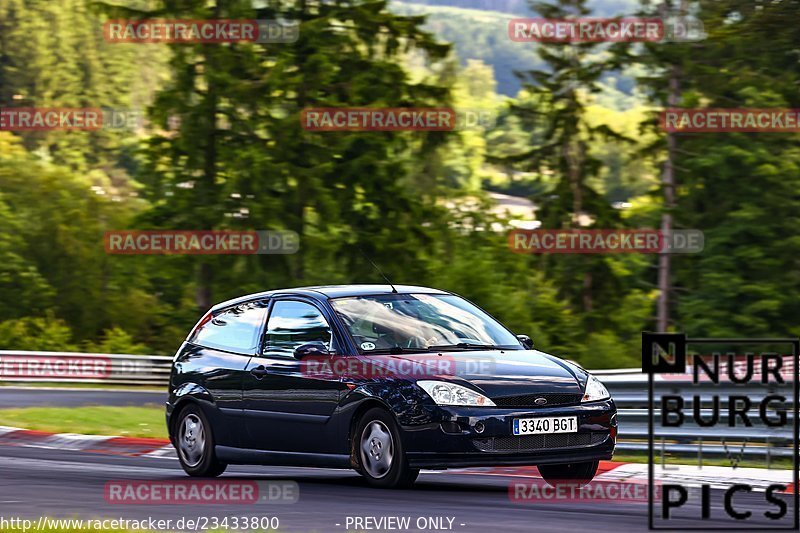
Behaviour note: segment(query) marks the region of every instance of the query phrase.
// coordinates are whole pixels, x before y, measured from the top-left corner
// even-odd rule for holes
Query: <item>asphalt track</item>
[[[299,500],[294,504],[132,505],[108,504],[104,496],[108,481],[130,480],[151,481],[186,480],[175,459],[114,456],[93,453],[0,446],[0,518],[20,517],[36,520],[41,516],[61,518],[84,518],[171,519],[209,517],[277,516],[280,521],[279,531],[327,532],[346,531],[347,516],[371,517],[408,516],[412,525],[421,517],[449,517],[453,519],[450,531],[470,532],[589,531],[643,531],[647,529],[647,508],[646,504],[616,503],[514,503],[508,497],[508,484],[520,479],[459,473],[424,472],[413,489],[389,491],[368,488],[356,474],[348,471],[303,468],[233,467],[220,479],[273,480],[293,480],[299,484]],[[682,525],[710,527],[722,531],[738,525],[726,519],[722,511],[722,491],[714,490],[712,494],[713,507],[711,519],[701,524],[697,521],[670,523],[672,527]],[[736,497],[737,506],[744,508],[751,504],[754,511],[763,501],[763,496],[742,494]],[[686,505],[685,513],[700,517],[698,504]],[[413,526],[405,531],[421,531]]]
[[[279,517],[279,531],[298,532],[345,532],[348,518],[409,517],[411,526],[406,529],[363,527],[349,529],[361,531],[454,531],[466,533],[552,531],[612,531],[617,533],[648,530],[648,515],[646,503],[592,502],[514,502],[509,496],[509,484],[525,480],[518,477],[457,472],[423,472],[414,488],[409,490],[377,490],[369,487],[352,471],[272,467],[231,467],[221,479],[267,481],[290,480],[299,485],[299,500],[290,504],[210,504],[196,505],[110,504],[105,499],[106,483],[116,481],[182,481],[187,479],[174,458],[135,457],[0,445],[0,519],[23,518],[37,520],[42,516],[54,518],[163,519],[179,519],[251,517]],[[161,404],[165,398],[163,393],[133,391],[12,389],[3,387],[0,391],[0,407],[43,405],[68,406],[91,405],[134,405]],[[700,499],[696,490],[678,514],[687,518],[669,521],[669,528],[701,527],[722,532],[741,527],[754,532],[767,526],[762,517],[763,512],[775,508],[764,503],[764,494],[736,494],[736,507],[742,510],[750,508],[760,524],[732,521],[723,511],[723,490],[712,489],[710,519],[701,521]],[[430,517],[440,518],[442,526],[419,529],[415,524]],[[789,508],[793,513],[791,497],[784,496]]]
[[[58,407],[73,407],[93,405],[114,406],[140,406],[152,404],[162,406],[168,397],[166,392],[126,390],[121,391],[98,389],[60,389],[56,388],[44,389],[38,388],[10,387],[2,386],[0,390],[0,408],[35,407],[47,406]]]

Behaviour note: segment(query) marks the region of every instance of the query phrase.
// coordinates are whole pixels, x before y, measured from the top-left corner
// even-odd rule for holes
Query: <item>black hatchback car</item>
[[[246,296],[217,305],[198,322],[174,358],[166,412],[169,435],[185,471],[192,476],[217,476],[230,464],[251,464],[354,468],[373,485],[383,487],[409,486],[422,469],[535,464],[546,481],[567,480],[583,484],[594,478],[599,460],[612,458],[616,436],[616,408],[607,390],[597,379],[573,363],[535,350],[528,336],[516,336],[480,308],[454,294],[421,286],[353,285],[278,290]]]

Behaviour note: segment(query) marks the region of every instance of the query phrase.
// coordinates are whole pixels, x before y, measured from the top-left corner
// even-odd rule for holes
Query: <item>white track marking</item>
[[[56,434],[46,438],[39,443],[36,447],[52,449],[79,451],[89,448],[94,445],[110,440],[115,437],[105,436],[73,434],[63,433],[65,434]]]
[[[166,459],[177,459],[176,449],[170,444],[162,447],[156,450],[141,455],[141,457],[155,458]]]

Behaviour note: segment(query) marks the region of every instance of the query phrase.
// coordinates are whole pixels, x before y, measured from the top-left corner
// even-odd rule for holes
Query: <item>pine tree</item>
[[[374,279],[374,273],[358,251],[360,247],[388,269],[410,276],[424,268],[414,258],[426,245],[426,222],[438,224],[441,215],[430,192],[412,190],[411,168],[442,143],[447,133],[313,132],[303,130],[299,116],[305,108],[350,106],[363,107],[435,106],[448,102],[449,89],[432,83],[413,83],[400,63],[401,54],[418,49],[434,62],[444,59],[449,49],[421,30],[422,17],[399,17],[387,11],[385,1],[274,1],[255,12],[246,1],[222,0],[212,3],[197,0],[174,5],[168,2],[158,14],[178,18],[251,18],[299,21],[299,39],[294,43],[174,44],[171,68],[178,74],[174,82],[158,94],[151,116],[166,133],[152,137],[146,150],[147,164],[141,175],[152,208],[142,220],[151,226],[187,229],[289,229],[301,236],[301,252],[294,256],[216,257],[176,260],[196,267],[197,305],[206,309],[216,298],[214,286],[228,294],[246,289],[227,282],[248,271],[254,288],[340,279]],[[169,131],[170,120],[179,124],[175,131]]]
[[[600,44],[588,42],[569,43],[539,43],[538,52],[546,67],[521,74],[527,96],[511,109],[525,127],[532,131],[530,149],[521,153],[496,159],[521,170],[538,173],[544,186],[544,191],[533,198],[540,208],[537,214],[544,228],[559,229],[619,227],[622,223],[619,215],[593,183],[601,168],[601,163],[590,151],[592,143],[601,139],[625,139],[606,125],[595,125],[587,120],[587,102],[591,95],[600,91],[599,82],[604,73],[614,67],[613,63],[606,62],[599,53]],[[590,330],[601,326],[620,296],[620,285],[612,267],[612,259],[583,255],[576,257],[547,257],[535,262],[547,271],[585,320],[585,327]],[[584,0],[559,0],[553,3],[532,2],[532,8],[544,18],[560,20],[591,15]]]

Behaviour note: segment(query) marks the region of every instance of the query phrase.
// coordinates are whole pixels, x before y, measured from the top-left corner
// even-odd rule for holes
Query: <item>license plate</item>
[[[513,435],[519,435],[543,434],[562,433],[572,433],[577,432],[578,427],[576,415],[571,417],[549,417],[527,418],[513,419]]]

